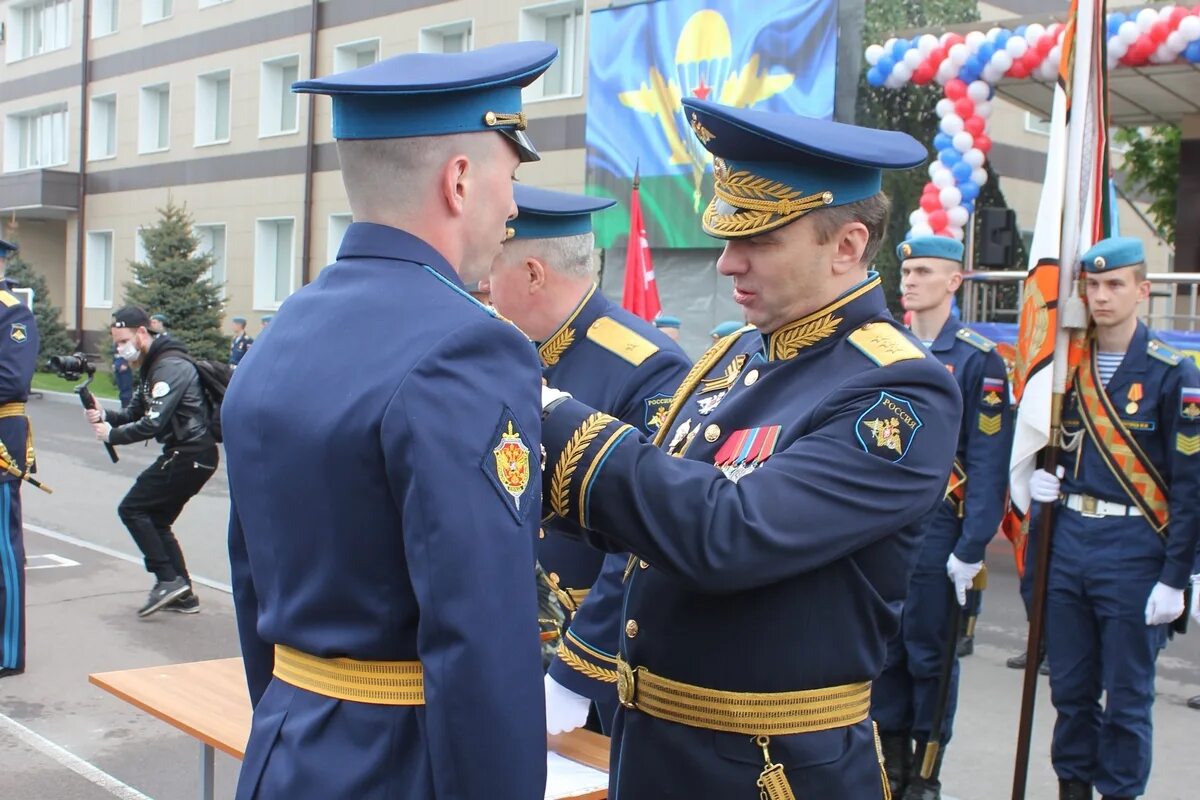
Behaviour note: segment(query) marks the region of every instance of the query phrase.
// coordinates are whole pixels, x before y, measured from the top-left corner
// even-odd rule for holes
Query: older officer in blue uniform
[[[961,401],[952,377],[888,313],[879,277],[868,269],[885,232],[889,204],[880,191],[882,169],[913,167],[926,159],[926,149],[907,135],[686,99],[685,113],[697,137],[714,156],[715,195],[702,217],[705,231],[727,241],[717,269],[729,277],[750,325],[721,340],[697,363],[674,397],[653,444],[631,426],[550,388],[544,390],[544,505],[548,511],[585,527],[595,542],[630,551],[618,672],[619,710],[614,727],[611,795],[615,800],[755,797],[884,798],[887,788],[870,713],[871,682],[882,670],[888,638],[895,634],[919,537],[916,524],[943,496],[958,436]]]
[[[546,380],[584,402],[632,425],[650,437],[657,433],[675,391],[692,365],[679,346],[654,326],[614,304],[598,290],[593,255],[592,213],[614,206],[614,201],[519,185],[514,190],[519,216],[511,223],[512,237],[492,267],[489,285],[496,309],[537,342]],[[548,732],[558,733],[584,724],[591,701],[596,701],[602,724],[608,724],[616,710],[616,647],[619,640],[621,580],[627,558],[609,556],[602,592],[583,603],[601,571],[604,553],[560,534],[564,523],[549,522],[537,555],[565,611],[575,612],[546,678]]]
[[[945,499],[921,525],[922,538],[898,633],[889,644],[886,668],[874,687],[873,716],[879,725],[893,796],[907,800],[937,800],[941,796],[938,772],[951,734],[957,697],[958,663],[953,663],[948,704],[941,730],[932,732],[944,653],[952,641],[957,644],[958,629],[951,625],[953,599],[963,605],[969,587],[982,568],[986,546],[995,534],[1005,510],[1011,430],[1006,369],[994,343],[963,325],[952,313],[952,301],[962,282],[963,244],[944,236],[910,238],[898,247],[905,309],[912,312],[911,330],[955,378],[964,401],[953,473],[947,487]],[[941,745],[930,779],[923,778],[914,767],[914,741],[918,764],[932,735]]]
[[[1141,240],[1118,237],[1100,241],[1081,258],[1093,329],[1063,405],[1063,472],[1059,477],[1038,469],[1031,478],[1031,494],[1039,503],[1056,503],[1046,611],[1051,698],[1058,713],[1052,745],[1052,759],[1064,800],[1091,798],[1093,786],[1108,800],[1144,795],[1151,768],[1155,662],[1168,626],[1184,612],[1184,591],[1194,565],[1200,518],[1200,372],[1190,359],[1159,341],[1137,317],[1138,306],[1150,292]]]
[[[470,297],[463,284],[484,277],[506,238],[515,169],[538,156],[525,135],[520,92],[546,69],[558,51],[546,43],[530,41],[455,55],[406,54],[348,73],[297,83],[295,91],[332,95],[334,132],[353,217],[335,263],[282,304],[271,329],[242,360],[223,407],[231,500],[230,546],[235,603],[255,718],[238,787],[238,798],[537,798],[543,795],[546,766],[542,679],[533,574],[540,505],[538,389],[541,377],[535,351],[521,332]],[[345,341],[362,343],[347,355]]]
[[[234,332],[228,364],[234,367],[237,366],[248,351],[255,340],[246,333],[246,317],[236,316],[231,319]]]
[[[25,413],[25,405],[36,366],[39,343],[38,330],[31,310],[10,291],[11,285],[3,276],[7,259],[19,249],[14,244],[0,239],[0,678],[22,673],[25,668],[25,567],[20,494],[21,480],[34,466],[31,431]]]

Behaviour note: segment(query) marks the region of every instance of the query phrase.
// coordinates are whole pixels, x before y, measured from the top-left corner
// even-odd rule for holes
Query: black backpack
[[[202,389],[209,405],[210,415],[209,431],[217,442],[223,442],[221,419],[221,408],[224,396],[234,370],[232,366],[227,363],[206,359],[195,359],[190,355],[180,351],[172,351],[170,355],[180,358],[194,365],[199,376]]]

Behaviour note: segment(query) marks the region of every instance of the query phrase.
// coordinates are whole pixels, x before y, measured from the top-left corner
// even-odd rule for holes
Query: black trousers
[[[155,462],[139,475],[133,486],[118,506],[118,513],[144,557],[146,569],[162,581],[169,581],[181,576],[190,581],[181,547],[171,527],[188,501],[197,494],[215,472],[219,461],[218,450],[215,444],[203,451],[184,453],[173,451],[164,452]]]

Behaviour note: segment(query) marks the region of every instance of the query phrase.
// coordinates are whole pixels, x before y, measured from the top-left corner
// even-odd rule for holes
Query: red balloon
[[[945,96],[950,99],[956,101],[961,98],[965,97],[967,89],[965,82],[958,78],[954,78],[947,82],[944,88]]]
[[[941,47],[935,47],[928,55],[929,62],[932,63],[935,68],[946,58],[946,50]]]
[[[928,214],[928,223],[935,233],[944,230],[948,224],[948,217],[946,211],[940,208],[933,211]]]
[[[985,133],[981,133],[974,137],[974,147],[985,153],[989,152],[992,146],[992,143],[989,137]]]
[[[1160,19],[1152,25],[1148,34],[1149,38],[1157,45],[1162,44],[1166,39],[1171,31],[1168,23]]]
[[[1129,47],[1126,56],[1130,63],[1136,65],[1140,65],[1145,63],[1157,47],[1148,38],[1142,37]]]
[[[1030,72],[1038,67],[1044,59],[1044,56],[1037,51],[1036,46],[1029,49],[1025,55],[1021,59],[1022,62]]]
[[[930,213],[936,211],[941,208],[940,200],[938,194],[934,193],[926,193],[922,195],[919,203],[921,208]]]
[[[1029,70],[1026,66],[1024,60],[1015,60],[1007,74],[1014,78],[1021,79],[1026,78],[1029,74]]]
[[[974,137],[977,137],[984,132],[986,125],[984,118],[976,116],[972,116],[964,120],[964,129]]]
[[[965,39],[963,35],[956,33],[950,33],[946,35],[945,40],[941,46],[947,50],[955,44],[964,43]]]
[[[926,62],[918,66],[914,71],[912,77],[913,84],[921,85],[928,84],[933,78],[935,73],[935,69],[932,64]]]
[[[954,107],[956,114],[965,119],[974,116],[974,102],[968,97],[964,96],[954,101]]]
[[[1178,28],[1180,22],[1190,14],[1189,10],[1185,7],[1179,6],[1181,7],[1175,7],[1170,13],[1168,18],[1171,29],[1174,30]]]
[[[1039,38],[1036,48],[1043,59],[1046,57],[1056,44],[1056,37],[1048,33]]]

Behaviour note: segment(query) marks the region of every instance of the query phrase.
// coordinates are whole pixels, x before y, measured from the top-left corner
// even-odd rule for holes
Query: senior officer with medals
[[[495,308],[537,342],[546,380],[585,403],[628,423],[650,437],[657,433],[672,396],[692,365],[680,347],[655,327],[613,303],[598,290],[593,255],[592,213],[611,207],[614,201],[519,185],[513,190],[519,214],[511,224],[512,235],[492,267],[489,284]],[[591,701],[595,701],[602,725],[608,725],[616,709],[616,650],[620,634],[621,579],[627,558],[605,554],[576,539],[563,536],[564,522],[548,522],[537,555],[563,608],[574,616],[562,639],[545,681],[548,731],[555,734],[584,724]],[[598,594],[582,602],[596,583]]]
[[[618,673],[621,708],[614,724],[611,796],[616,799],[746,797],[883,798],[888,790],[869,712],[872,681],[882,670],[887,641],[895,633],[918,540],[917,522],[942,499],[957,440],[962,403],[952,377],[888,314],[879,278],[869,268],[886,228],[888,201],[880,192],[881,169],[914,167],[926,158],[926,150],[908,135],[686,99],[684,112],[700,141],[714,155],[715,197],[703,215],[704,230],[728,241],[717,268],[730,278],[750,326],[722,340],[699,360],[676,394],[653,445],[630,426],[551,388],[543,389],[544,507],[580,525],[599,545],[630,551]]]
[[[1170,624],[1184,613],[1184,591],[1194,566],[1200,518],[1200,372],[1190,358],[1159,341],[1137,317],[1138,304],[1150,296],[1142,243],[1134,238],[1116,237],[1100,241],[1081,258],[1092,329],[1063,403],[1062,464],[1059,477],[1038,469],[1031,479],[1031,497],[1042,503],[1056,502],[1046,610],[1051,698],[1058,714],[1052,744],[1052,760],[1064,800],[1091,799],[1093,787],[1108,800],[1144,795],[1151,767],[1155,663]]]
[[[957,648],[959,612],[954,612],[953,603],[966,604],[968,591],[982,568],[986,547],[995,534],[1005,510],[1011,429],[1006,369],[994,343],[962,324],[951,312],[952,301],[962,281],[963,245],[952,238],[934,236],[912,238],[898,246],[905,309],[912,313],[911,330],[955,378],[963,399],[963,411],[953,471],[946,489],[945,501],[920,525],[923,534],[898,633],[890,642],[885,668],[875,686],[871,713],[879,726],[892,794],[898,800],[937,800],[941,797],[940,766],[952,730],[958,685],[958,659],[953,660],[949,675],[942,675],[946,648]],[[928,779],[918,772],[929,741],[940,745]],[[938,696],[943,681],[950,681],[943,719],[936,720]]]
[[[485,276],[515,214],[511,185],[519,163],[538,159],[525,134],[520,92],[546,69],[557,53],[550,44],[529,41],[459,54],[406,54],[348,73],[296,83],[294,91],[333,95],[333,130],[353,216],[335,263],[282,304],[270,330],[242,359],[223,406],[231,501],[230,547],[235,601],[254,717],[238,788],[238,798],[541,798],[545,787],[545,733],[533,571],[540,514],[538,388],[541,377],[535,351],[520,331],[469,296],[463,284]],[[363,343],[351,359],[343,351],[346,340]]]

